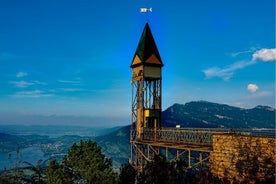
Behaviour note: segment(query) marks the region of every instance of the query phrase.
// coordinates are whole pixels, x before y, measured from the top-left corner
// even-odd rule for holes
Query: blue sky
[[[149,22],[163,62],[163,110],[175,103],[183,104],[190,101],[204,100],[246,108],[252,108],[257,105],[266,105],[275,107],[275,62],[276,58],[275,41],[275,2],[271,0],[221,0],[189,1],[177,0],[173,1],[165,0],[128,0],[118,1],[106,0],[98,1],[54,0],[44,1],[30,0],[26,1],[16,0],[0,1],[0,89],[0,123],[38,123],[41,117],[45,118],[63,116],[79,118],[79,124],[87,124],[87,119],[82,122],[83,118],[91,119],[92,124],[111,125],[128,124],[130,119],[131,97],[131,71],[129,67],[145,23]],[[142,7],[152,8],[153,12],[145,13],[139,13]],[[59,123],[45,121],[45,123]]]

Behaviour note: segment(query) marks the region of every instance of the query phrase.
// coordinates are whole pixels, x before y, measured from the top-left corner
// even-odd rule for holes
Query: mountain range
[[[163,111],[162,116],[162,125],[165,127],[173,127],[179,125],[182,127],[211,128],[275,128],[275,109],[271,107],[265,106],[257,106],[251,109],[247,109],[236,107],[231,106],[223,104],[214,103],[203,101],[197,101],[184,104],[175,104]]]
[[[127,163],[130,156],[130,146],[129,141],[130,137],[130,124],[129,126],[117,127],[105,130],[101,129],[95,129],[80,127],[57,127],[51,126],[47,130],[47,126],[19,127],[16,129],[12,126],[2,127],[2,132],[0,132],[0,153],[7,153],[11,151],[15,151],[19,146],[22,149],[33,147],[40,147],[44,154],[49,156],[55,154],[65,153],[74,142],[78,143],[80,139],[85,140],[90,139],[97,142],[101,146],[103,154],[112,159],[114,168],[119,168],[122,163]],[[175,104],[168,108],[162,112],[162,127],[174,127],[179,124],[182,128],[190,127],[201,128],[258,128],[275,129],[275,109],[267,106],[257,106],[251,109],[245,109],[222,104],[213,103],[204,101],[197,101],[184,104]],[[22,132],[25,128],[26,130],[20,134],[13,134],[14,130],[18,131],[19,128]],[[23,135],[25,131],[29,132],[27,135]],[[4,155],[5,160],[8,157]],[[59,134],[54,136],[54,133]]]

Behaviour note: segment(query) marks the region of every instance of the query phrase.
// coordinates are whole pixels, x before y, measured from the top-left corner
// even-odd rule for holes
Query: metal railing
[[[189,129],[191,130],[183,129],[163,128],[155,130],[153,129],[145,128],[143,132],[143,140],[155,141],[160,142],[183,143],[181,144],[197,144],[208,145],[212,145],[212,133],[209,131],[200,130],[196,129]]]
[[[208,145],[212,145],[212,140],[213,134],[225,134],[248,135],[254,136],[271,137],[275,137],[275,129],[236,129],[214,128],[162,128],[158,129],[144,128],[143,130],[142,139],[144,140],[162,142],[180,143],[189,144]]]

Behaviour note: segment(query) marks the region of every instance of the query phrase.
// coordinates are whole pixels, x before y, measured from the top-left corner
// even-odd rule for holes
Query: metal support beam
[[[166,147],[166,160],[168,160],[168,147]]]
[[[188,168],[191,168],[191,150],[188,150]]]

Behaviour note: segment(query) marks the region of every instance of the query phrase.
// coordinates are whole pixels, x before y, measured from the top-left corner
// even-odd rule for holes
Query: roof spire
[[[162,67],[163,65],[162,61],[155,42],[150,28],[148,22],[145,25],[144,29],[141,36],[133,59],[131,65],[132,68],[139,65],[147,65],[158,66]]]

